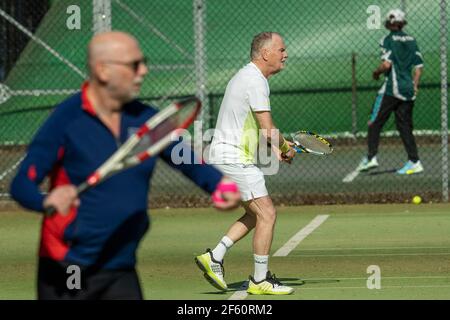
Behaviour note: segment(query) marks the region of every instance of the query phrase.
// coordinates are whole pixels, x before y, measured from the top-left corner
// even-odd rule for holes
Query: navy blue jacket
[[[150,158],[141,164],[115,175],[80,195],[81,205],[77,208],[72,208],[67,216],[57,214],[43,219],[39,255],[55,260],[73,263],[83,266],[97,266],[106,269],[134,268],[136,261],[136,248],[149,226],[147,207],[150,181],[157,158]],[[134,129],[139,128],[156,110],[137,101],[131,102],[123,106],[119,142],[97,116],[86,94],[88,83],[84,83],[82,91],[59,104],[40,129],[29,146],[28,151],[11,185],[11,196],[23,206],[31,210],[43,212],[44,196],[38,187],[47,175],[50,179],[50,189],[63,184],[80,184],[114,152],[127,139]],[[223,175],[213,167],[206,164],[173,164],[170,156],[174,143],[164,150],[159,157],[193,181],[206,192],[212,193]],[[190,150],[192,159],[194,154]]]

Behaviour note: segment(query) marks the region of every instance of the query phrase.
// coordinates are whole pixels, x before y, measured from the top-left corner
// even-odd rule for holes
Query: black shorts
[[[139,280],[135,269],[115,270],[110,270],[87,267],[81,267],[67,263],[59,262],[46,258],[40,258],[39,260],[37,284],[38,300],[53,300],[57,299],[70,300],[112,300],[116,299],[131,300],[142,300],[143,298]]]

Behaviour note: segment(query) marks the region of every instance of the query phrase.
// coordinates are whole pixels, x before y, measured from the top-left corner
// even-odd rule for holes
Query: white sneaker
[[[273,275],[268,271],[265,279],[258,282],[257,283],[251,275],[249,278],[249,282],[247,291],[249,294],[260,295],[286,295],[290,294],[294,292],[293,288],[281,284],[281,282]]]
[[[420,160],[416,162],[415,163],[409,160],[402,168],[397,171],[397,174],[414,174],[419,173],[424,171],[424,169],[420,161]]]
[[[369,161],[367,157],[364,157],[361,161],[356,170],[361,172],[363,171],[367,171],[374,168],[379,166],[376,156],[375,156]]]

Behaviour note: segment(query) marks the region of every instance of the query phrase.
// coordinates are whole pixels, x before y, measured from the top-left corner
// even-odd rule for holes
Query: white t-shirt
[[[269,86],[267,80],[259,69],[254,63],[251,62],[240,69],[228,83],[220,109],[213,139],[210,147],[209,158],[209,163],[237,163],[246,164],[255,163],[259,139],[259,125],[255,117],[253,112],[260,111],[271,111],[269,98],[270,92]]]

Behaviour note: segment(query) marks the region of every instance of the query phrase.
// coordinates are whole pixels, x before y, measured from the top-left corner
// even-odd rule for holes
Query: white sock
[[[230,249],[234,243],[229,237],[225,236],[224,236],[214,249],[213,248],[212,252],[214,259],[218,261],[222,261],[228,249]]]
[[[267,278],[266,277],[268,269],[268,264],[269,256],[267,255],[258,255],[254,254],[254,262],[255,266],[254,279],[257,283],[258,282],[262,280]]]

